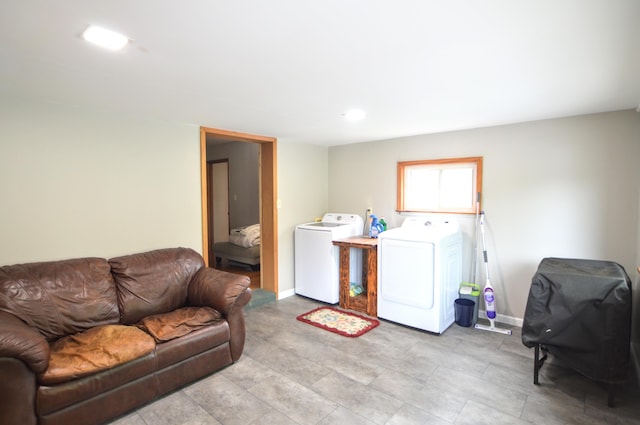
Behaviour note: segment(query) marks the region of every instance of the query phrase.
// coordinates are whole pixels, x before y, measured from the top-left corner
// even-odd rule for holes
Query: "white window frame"
[[[482,187],[482,157],[467,157],[463,158],[454,158],[430,160],[407,161],[397,162],[397,212],[421,212],[471,214],[475,214]],[[422,187],[415,187],[418,183],[411,181],[411,175],[417,176],[419,172],[424,177],[426,172],[432,176],[429,180],[432,185],[429,196],[419,200],[419,196],[413,196],[414,191],[427,190]],[[447,184],[446,176],[459,171],[470,170],[468,182],[455,179],[455,184],[451,183]],[[453,196],[446,196],[446,190],[457,191]]]

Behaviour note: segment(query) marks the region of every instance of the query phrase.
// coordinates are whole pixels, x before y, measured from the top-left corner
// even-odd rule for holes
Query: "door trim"
[[[259,143],[260,208],[261,242],[261,256],[260,264],[262,289],[278,293],[278,275],[277,204],[277,139],[273,137],[263,136],[205,127],[200,127],[201,183],[202,231],[202,242],[203,256],[208,267],[209,249],[207,186],[207,170],[206,147],[207,135],[212,135],[230,141]]]

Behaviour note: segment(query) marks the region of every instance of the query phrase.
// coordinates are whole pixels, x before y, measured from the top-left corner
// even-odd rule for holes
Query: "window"
[[[398,162],[397,172],[398,174],[397,211],[404,212],[476,213],[476,203],[482,190],[482,157],[461,158]]]

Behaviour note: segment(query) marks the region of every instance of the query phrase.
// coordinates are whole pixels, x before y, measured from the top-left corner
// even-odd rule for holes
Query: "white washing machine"
[[[378,317],[427,331],[441,334],[455,321],[454,302],[457,297],[461,277],[462,235],[458,225],[450,222],[432,223],[425,218],[407,217],[401,227],[389,230],[379,235],[378,250]]]
[[[349,237],[362,235],[364,225],[363,220],[359,215],[353,214],[326,213],[320,222],[307,223],[296,226],[294,243],[295,257],[294,261],[295,269],[294,284],[296,293],[313,299],[332,304],[339,303],[339,248],[333,245],[332,241]],[[352,251],[350,260],[351,266],[351,277],[361,277],[361,258]]]

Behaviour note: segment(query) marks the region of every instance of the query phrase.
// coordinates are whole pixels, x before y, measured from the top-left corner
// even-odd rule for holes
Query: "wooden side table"
[[[339,246],[339,256],[340,260],[339,271],[340,292],[339,299],[339,304],[341,308],[358,311],[366,314],[372,317],[377,317],[377,249],[378,239],[361,236],[347,238],[333,241],[334,245]],[[364,292],[354,297],[350,297],[350,248],[362,249],[363,259],[363,282]]]

